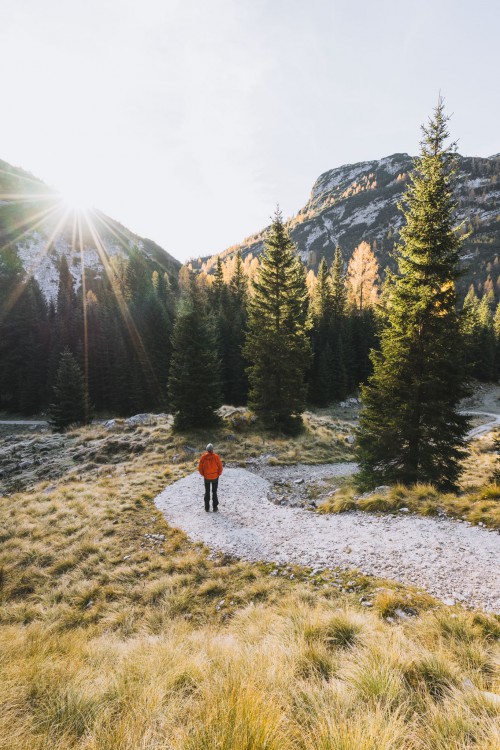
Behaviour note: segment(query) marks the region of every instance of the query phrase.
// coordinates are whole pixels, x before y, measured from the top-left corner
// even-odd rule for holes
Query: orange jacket
[[[217,479],[222,473],[223,469],[221,460],[218,454],[209,452],[207,451],[201,456],[198,468],[201,475],[206,479]]]

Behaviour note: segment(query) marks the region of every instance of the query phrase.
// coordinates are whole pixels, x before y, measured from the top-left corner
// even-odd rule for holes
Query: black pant
[[[210,486],[212,486],[212,500],[214,511],[218,506],[218,498],[217,494],[218,482],[218,478],[214,479],[204,479],[205,489],[205,497],[204,495],[205,509],[207,510],[209,509],[210,501]]]

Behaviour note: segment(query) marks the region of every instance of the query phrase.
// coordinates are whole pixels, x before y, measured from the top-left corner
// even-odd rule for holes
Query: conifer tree
[[[332,312],[334,320],[334,325],[337,326],[343,321],[346,315],[347,303],[346,274],[344,270],[344,262],[341,250],[337,245],[331,271],[332,305]]]
[[[455,169],[454,145],[447,146],[447,119],[441,99],[427,127],[423,127],[421,150],[402,206],[405,222],[401,230],[401,240],[395,251],[399,272],[388,277],[386,321],[381,336],[381,351],[373,357],[374,371],[362,393],[364,405],[358,432],[358,456],[361,467],[360,481],[366,486],[399,481],[404,483],[429,482],[444,490],[455,490],[460,472],[460,462],[464,454],[468,419],[458,412],[459,401],[466,393],[462,350],[463,342],[456,305],[455,280],[457,276],[460,241],[454,227],[453,177]]]
[[[225,342],[223,366],[224,370],[224,402],[236,405],[246,404],[248,391],[248,380],[246,372],[248,364],[243,355],[243,350],[247,329],[248,282],[244,270],[240,251],[237,252],[233,274],[227,287],[227,295],[220,308],[221,327],[225,332]]]
[[[309,380],[309,400],[313,403],[323,407],[332,400],[333,384],[333,353],[330,343],[333,338],[333,296],[331,279],[326,260],[323,256],[318,269],[318,274],[311,301],[311,316],[312,328],[311,332],[312,348],[312,365]]]
[[[75,358],[69,349],[65,349],[61,354],[57,371],[55,383],[52,388],[52,402],[49,408],[49,422],[56,431],[61,431],[70,426],[88,423],[90,419],[90,407],[87,393],[84,384],[83,374]]]
[[[493,319],[493,327],[495,338],[495,372],[497,380],[500,375],[500,302],[496,307]]]
[[[468,372],[471,377],[478,377],[478,364],[481,358],[480,343],[480,336],[481,326],[479,316],[479,300],[475,292],[474,286],[472,283],[463,303],[462,314],[462,329],[464,345],[464,356]]]
[[[221,296],[224,288],[224,277],[221,259],[219,255],[217,258],[216,268],[212,288],[212,292],[214,299],[216,305],[220,304],[221,300]]]
[[[219,420],[216,411],[222,403],[220,384],[220,362],[218,357],[216,333],[213,323],[208,314],[201,290],[197,286],[195,280],[191,277],[188,292],[181,301],[181,305],[172,335],[172,352],[168,386],[170,408],[174,414],[174,426],[178,429],[215,426]]]
[[[495,364],[496,346],[492,309],[494,304],[494,296],[492,291],[491,293],[484,294],[479,305],[478,312],[480,327],[480,334],[479,338],[480,350],[479,371],[478,376],[482,381],[490,382],[497,379]]]
[[[249,304],[249,329],[243,353],[251,364],[248,370],[250,386],[249,402],[266,427],[288,431],[300,429],[302,422],[300,415],[305,405],[306,386],[304,380],[310,357],[310,345],[307,333],[308,296],[303,266],[294,253],[294,247],[288,231],[284,224],[281,212],[277,209],[268,235],[265,240],[264,251],[256,279],[253,283],[253,295]]]
[[[335,399],[343,399],[347,395],[349,384],[349,372],[353,372],[353,353],[352,342],[350,334],[351,330],[347,318],[347,289],[343,255],[339,246],[337,245],[331,269],[332,305],[332,320],[333,338],[331,343],[334,366],[332,378],[332,389],[331,396]],[[352,377],[351,388],[357,387],[358,381]]]

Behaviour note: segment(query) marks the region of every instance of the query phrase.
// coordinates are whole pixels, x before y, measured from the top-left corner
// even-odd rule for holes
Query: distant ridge
[[[336,245],[339,244],[347,261],[357,245],[364,240],[370,243],[376,254],[382,269],[393,263],[391,255],[403,218],[397,206],[407,185],[408,176],[413,167],[413,158],[405,153],[396,153],[381,159],[348,164],[326,171],[320,175],[314,184],[308,202],[289,222],[292,237],[297,246],[297,250],[307,267],[316,270],[322,257],[331,262]],[[459,283],[463,292],[473,280],[480,293],[489,276],[498,297],[500,242],[500,154],[488,158],[459,156],[457,180],[457,220],[464,223],[464,232],[471,233],[464,242],[462,251],[464,274]],[[243,256],[258,256],[263,250],[264,228],[243,241],[219,254],[223,259],[231,257],[240,249]],[[218,255],[199,259],[190,263],[194,269],[212,272]]]

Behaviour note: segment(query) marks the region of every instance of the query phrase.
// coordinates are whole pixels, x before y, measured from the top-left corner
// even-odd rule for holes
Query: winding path
[[[486,434],[493,429],[500,426],[500,415],[496,413],[477,411],[466,411],[464,413],[470,416],[481,416],[488,417],[488,421],[481,425],[475,427],[470,430],[468,434],[468,439],[473,439]]]
[[[419,586],[448,603],[455,601],[490,611],[500,612],[500,537],[496,532],[445,519],[432,519],[406,514],[380,516],[359,512],[323,516],[300,508],[273,505],[266,497],[270,485],[268,479],[240,468],[227,468],[221,476],[219,513],[204,513],[202,480],[196,472],[166,488],[156,499],[156,504],[171,525],[181,528],[194,540],[203,542],[212,548],[250,560],[263,560],[319,567],[359,568],[362,572]],[[329,464],[329,476],[353,474],[357,464],[346,464]],[[319,467],[294,466],[293,473],[305,477]],[[269,476],[269,466],[264,472]]]

